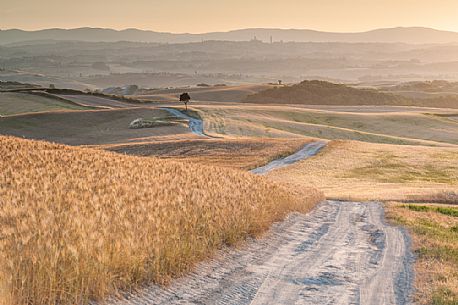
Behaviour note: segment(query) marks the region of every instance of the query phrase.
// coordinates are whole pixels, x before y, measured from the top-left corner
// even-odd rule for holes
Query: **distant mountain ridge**
[[[96,42],[112,42],[123,41],[169,43],[179,43],[198,42],[205,40],[247,41],[255,38],[265,42],[270,42],[271,36],[274,42],[282,41],[287,42],[291,41],[300,42],[341,42],[354,43],[358,42],[369,43],[396,43],[423,44],[458,43],[458,32],[444,31],[421,27],[400,27],[394,28],[378,29],[366,32],[348,33],[325,32],[305,29],[275,29],[261,28],[243,29],[225,32],[216,32],[197,34],[182,33],[178,34],[135,29],[118,30],[97,28],[57,29],[59,28],[33,31],[27,31],[16,29],[0,30],[0,45],[26,41],[45,40],[66,40]]]

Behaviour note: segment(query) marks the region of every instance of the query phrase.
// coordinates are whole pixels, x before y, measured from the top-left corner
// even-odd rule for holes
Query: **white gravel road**
[[[176,109],[172,108],[159,108],[166,111],[167,111],[171,114],[179,118],[181,118],[189,121],[188,125],[191,132],[197,135],[204,137],[210,137],[204,133],[204,129],[203,127],[204,125],[202,120],[197,118],[192,117]]]
[[[411,290],[412,274],[411,267],[412,259],[409,249],[409,240],[401,229],[387,225],[383,219],[383,209],[380,204],[372,202],[367,203],[327,201],[322,203],[312,212],[307,215],[297,214],[290,215],[285,221],[274,225],[268,234],[262,239],[249,241],[241,250],[225,249],[220,251],[213,260],[201,263],[192,274],[174,281],[169,287],[165,288],[153,285],[125,295],[119,299],[108,301],[113,305],[166,304],[349,304],[374,305],[409,304],[409,295]]]
[[[271,162],[264,166],[251,170],[252,173],[262,175],[267,173],[273,170],[287,166],[302,160],[304,160],[317,154],[322,148],[326,146],[326,142],[322,141],[316,141],[307,144],[301,149],[295,153],[291,155],[284,158],[278,159]]]
[[[371,202],[353,202],[325,201],[308,214],[292,214],[285,221],[273,225],[271,229],[263,239],[250,240],[240,249],[225,248],[219,251],[212,260],[200,263],[193,273],[174,281],[167,287],[151,285],[108,301],[110,305],[176,304],[231,304],[252,305],[277,304],[281,305],[298,304],[322,304],[403,305],[410,304],[413,276],[412,267],[413,259],[410,249],[410,241],[404,230],[384,223],[384,211],[381,203]],[[323,142],[311,142],[295,154],[286,158],[274,161],[252,172],[261,174],[315,155],[327,143]]]

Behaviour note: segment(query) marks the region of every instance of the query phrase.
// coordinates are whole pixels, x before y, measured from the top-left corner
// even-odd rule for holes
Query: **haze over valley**
[[[137,85],[150,88],[178,86],[192,86],[200,83],[217,84],[224,83],[231,84],[275,82],[279,79],[286,83],[294,83],[306,79],[319,79],[337,82],[362,84],[366,85],[437,79],[454,81],[458,79],[458,33],[439,31],[421,28],[403,28],[385,29],[356,34],[335,34],[310,31],[265,29],[236,31],[224,33],[195,35],[162,34],[138,30],[118,31],[88,28],[71,30],[48,30],[33,32],[10,30],[0,31],[0,79],[48,85],[52,83],[61,87],[80,89],[102,89],[113,86]]]

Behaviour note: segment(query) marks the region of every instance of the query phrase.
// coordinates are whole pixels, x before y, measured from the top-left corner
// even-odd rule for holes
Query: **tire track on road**
[[[122,299],[112,300],[108,303],[115,305],[168,304],[325,304],[400,305],[408,304],[411,288],[411,259],[408,249],[408,242],[403,231],[399,228],[387,225],[383,220],[383,207],[378,203],[326,201],[322,203],[308,215],[292,214],[285,221],[275,224],[265,238],[250,241],[241,249],[236,250],[227,248],[220,251],[214,259],[199,264],[194,272],[182,278],[175,280],[167,289],[153,284],[134,293],[126,294]]]

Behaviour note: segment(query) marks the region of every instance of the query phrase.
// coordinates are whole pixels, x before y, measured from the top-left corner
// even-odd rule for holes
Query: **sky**
[[[288,0],[148,0],[71,0],[0,0],[0,29],[18,28],[29,30],[52,28],[98,27],[118,29],[135,28],[165,32],[184,33],[198,33],[246,28],[287,28],[310,29],[335,32],[357,32],[380,28],[404,26],[422,26],[445,30],[458,31],[458,0]]]

